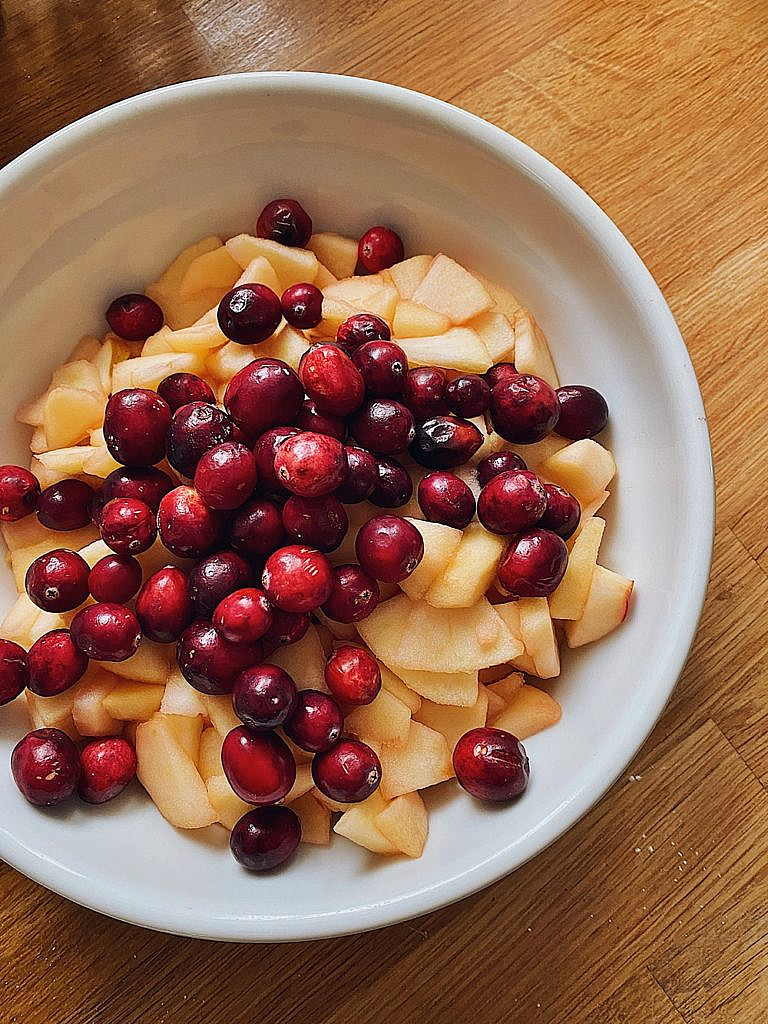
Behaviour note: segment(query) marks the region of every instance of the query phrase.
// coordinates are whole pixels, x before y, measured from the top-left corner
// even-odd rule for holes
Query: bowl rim
[[[0,169],[0,197],[7,196],[60,159],[69,148],[94,139],[106,128],[189,99],[266,90],[289,93],[305,90],[383,103],[406,116],[419,115],[514,165],[545,188],[591,238],[641,307],[649,331],[664,342],[660,357],[667,361],[687,411],[681,443],[688,453],[687,476],[699,500],[697,519],[689,522],[687,572],[678,595],[678,614],[670,620],[670,629],[653,685],[632,722],[619,723],[591,763],[589,776],[559,807],[526,836],[526,845],[503,849],[463,872],[395,898],[319,915],[211,915],[187,906],[159,906],[134,900],[63,865],[0,829],[0,857],[29,878],[81,905],[126,922],[183,936],[230,941],[294,941],[332,937],[387,926],[442,908],[472,894],[513,871],[558,839],[604,796],[646,740],[669,700],[689,653],[701,615],[709,578],[715,522],[715,484],[706,414],[691,360],[674,318],[653,277],[627,239],[609,217],[572,179],[541,155],[504,130],[452,104],[403,87],[355,77],[312,72],[270,71],[240,73],[194,79],[131,96],[80,118],[37,143]]]

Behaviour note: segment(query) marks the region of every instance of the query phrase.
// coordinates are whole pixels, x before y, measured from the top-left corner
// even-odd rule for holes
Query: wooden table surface
[[[626,775],[581,823],[532,863],[462,904],[383,931],[316,944],[241,946],[183,940],[115,923],[44,891],[8,868],[0,867],[0,1021],[9,1024],[243,1024],[444,1021],[471,1024],[541,1021],[547,1024],[757,1024],[768,1019],[768,517],[768,412],[765,314],[768,307],[768,4],[761,0],[528,0],[244,0],[0,0],[0,165],[63,124],[119,98],[179,80],[241,70],[306,68],[375,78],[425,91],[474,111],[524,139],[575,178],[622,228],[656,277],[678,321],[693,357],[709,413],[719,484],[717,541],[709,597],[689,664],[664,717]]]

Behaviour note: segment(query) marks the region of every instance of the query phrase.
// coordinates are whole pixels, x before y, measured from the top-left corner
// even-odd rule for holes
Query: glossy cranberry
[[[344,716],[337,702],[332,696],[318,690],[308,689],[298,692],[296,706],[284,725],[285,734],[301,749],[314,753],[327,750],[341,738],[344,722]]]
[[[105,317],[112,332],[120,338],[131,341],[144,341],[161,329],[164,322],[163,311],[157,303],[146,295],[137,293],[128,293],[113,300],[106,312]]]
[[[274,334],[282,318],[282,310],[279,297],[267,285],[246,283],[236,286],[224,295],[219,304],[217,312],[217,320],[222,333],[231,341],[244,345],[255,345],[261,343]]]
[[[418,424],[415,437],[409,451],[414,460],[429,468],[438,469],[452,468],[466,463],[482,444],[483,436],[476,426],[470,422],[453,416],[439,416]]]
[[[267,238],[287,246],[303,248],[307,245],[312,234],[312,220],[298,201],[290,198],[280,198],[270,202],[261,210],[256,225],[256,236]]]
[[[364,449],[347,445],[346,450],[348,469],[346,479],[334,492],[336,497],[345,504],[354,504],[364,501],[371,495],[378,478],[378,468],[376,458]]]
[[[362,344],[352,352],[352,361],[361,373],[367,393],[373,397],[388,398],[397,397],[402,394],[408,367],[407,355],[402,348],[393,342],[384,340],[377,340]]]
[[[416,436],[413,415],[407,407],[394,399],[371,399],[350,419],[350,430],[360,445],[377,454],[392,455],[405,451]]]
[[[283,496],[289,493],[276,476],[274,464],[275,456],[280,445],[289,438],[295,436],[301,432],[298,427],[278,427],[268,430],[257,439],[253,447],[253,452],[257,467],[259,484],[261,489],[270,494]],[[324,433],[323,430],[316,433]]]
[[[459,529],[466,527],[475,515],[476,507],[475,497],[467,484],[453,473],[446,471],[435,471],[426,475],[420,482],[418,488],[418,502],[427,520],[447,525]]]
[[[5,705],[19,696],[28,684],[30,676],[27,653],[21,646],[14,642],[6,639],[0,639],[0,705]]]
[[[104,436],[108,450],[117,461],[128,466],[150,466],[162,460],[165,455],[165,438],[171,422],[171,411],[167,403],[155,392],[147,389],[132,388],[117,392],[110,397],[105,408],[104,421]]]
[[[193,477],[198,463],[202,456],[212,448],[231,440],[233,429],[233,422],[226,413],[217,407],[204,402],[193,402],[179,408],[174,414],[166,438],[166,454],[171,465],[180,473],[189,478]]]
[[[177,660],[179,668],[186,680],[195,688],[205,694],[220,694],[231,693],[238,676],[248,668],[261,662],[263,654],[262,645],[258,642],[251,644],[233,644],[220,635],[211,622],[198,621],[191,624],[183,633],[177,645]]]
[[[250,586],[253,582],[253,572],[249,563],[238,553],[228,550],[224,550],[209,555],[199,560],[189,573],[187,579],[188,591],[195,609],[196,616],[200,618],[210,618],[218,604],[227,596],[235,591]]]
[[[411,410],[417,422],[424,421],[450,412],[446,396],[448,380],[444,371],[438,367],[425,366],[412,368],[407,372],[403,390],[403,401]]]
[[[298,642],[307,632],[311,623],[310,613],[293,613],[274,608],[272,624],[264,637],[264,644],[273,648],[281,646],[288,646]]]
[[[338,548],[347,532],[349,521],[344,507],[337,497],[331,495],[309,498],[292,495],[283,506],[282,513],[284,529],[290,541],[312,547],[327,553]]]
[[[104,601],[125,604],[137,594],[142,582],[142,569],[140,564],[132,555],[108,554],[99,559],[90,570],[88,577],[88,588],[92,597],[97,601]]]
[[[46,612],[64,612],[76,608],[87,599],[89,566],[77,552],[66,549],[56,549],[36,558],[28,567],[25,578],[25,588],[31,601]]]
[[[188,592],[187,576],[180,568],[168,565],[159,569],[147,579],[141,588],[136,601],[136,614],[143,632],[150,640],[161,643],[176,642],[194,619],[194,607]]]
[[[330,494],[344,481],[348,471],[345,447],[333,437],[312,432],[302,432],[284,440],[276,452],[274,464],[277,479],[291,492],[307,498]]]
[[[86,803],[99,804],[107,802],[118,796],[136,776],[137,762],[136,753],[132,744],[122,737],[112,736],[94,739],[87,743],[80,752],[81,775],[78,787],[78,794]]]
[[[283,725],[296,708],[298,700],[296,687],[292,678],[282,668],[269,664],[260,664],[245,670],[237,679],[232,694],[233,709],[244,725],[256,731],[273,729]]]
[[[224,522],[222,513],[207,506],[194,488],[185,486],[180,486],[167,493],[161,500],[157,516],[157,522],[160,539],[167,549],[181,557],[200,557],[212,549],[218,542],[222,534]]]
[[[285,742],[275,732],[256,732],[244,726],[239,726],[228,733],[223,742],[221,754],[222,766],[232,788],[240,798],[251,804],[271,804],[282,799],[290,790],[295,781],[296,767],[292,753]]]
[[[133,611],[120,604],[107,602],[102,602],[82,608],[75,616],[70,627],[72,638],[77,648],[90,658],[101,661],[120,662],[128,659],[136,652],[141,638],[141,629],[137,618]]]
[[[489,802],[507,801],[518,796],[526,789],[529,779],[529,762],[524,748],[517,738],[504,730],[484,727],[471,730],[459,739],[453,754],[453,764],[457,779],[461,786],[475,798]]]
[[[315,432],[333,437],[340,441],[345,439],[347,433],[346,422],[340,417],[320,410],[315,402],[311,399],[305,399],[299,412],[295,419],[295,425],[301,431]]]
[[[487,530],[497,533],[516,533],[532,527],[540,520],[546,509],[547,500],[544,486],[535,473],[527,470],[519,470],[499,474],[491,479],[483,488],[478,499],[478,517]]]
[[[556,485],[544,483],[544,488],[547,498],[547,507],[538,524],[542,528],[550,530],[566,540],[572,536],[579,524],[581,516],[581,508],[577,499],[566,490]]]
[[[73,794],[78,784],[81,770],[79,753],[73,741],[63,732],[54,728],[45,728],[29,732],[15,747],[11,756],[11,768],[14,780],[18,788],[27,801],[37,806],[52,806],[63,802]]]
[[[157,392],[168,405],[172,413],[183,406],[193,402],[216,403],[216,399],[213,391],[208,383],[196,374],[184,372],[179,372],[170,375],[162,380],[157,388]]]
[[[76,647],[69,630],[59,629],[45,634],[34,642],[28,653],[29,679],[28,686],[31,691],[43,697],[54,696],[70,688],[82,677],[88,666],[88,657]]]
[[[151,547],[157,536],[156,516],[150,507],[143,502],[133,498],[115,498],[108,502],[102,509],[99,521],[99,528],[102,540],[113,550],[118,553],[135,555],[147,550]]]
[[[391,336],[390,326],[381,318],[372,313],[356,313],[345,320],[337,329],[336,340],[348,353],[352,353],[358,346],[371,341],[380,340],[390,340]]]
[[[379,603],[380,593],[377,581],[358,564],[350,563],[333,567],[333,588],[329,597],[321,608],[327,617],[337,622],[350,623],[360,621],[370,615]]]
[[[390,228],[385,226],[375,226],[368,229],[359,240],[358,247],[358,260],[366,271],[373,274],[390,267],[404,259],[404,245],[399,235]]]
[[[420,562],[424,553],[424,543],[421,533],[413,524],[402,518],[389,515],[380,515],[374,517],[364,524],[358,533],[355,546],[358,560],[365,571],[379,581],[394,583],[402,581],[412,573]]]
[[[37,516],[40,523],[50,529],[64,532],[82,528],[91,522],[91,505],[94,494],[93,489],[83,481],[72,479],[65,479],[44,489],[38,498]]]
[[[568,551],[562,538],[550,530],[538,528],[521,534],[511,540],[498,566],[498,579],[505,591],[515,597],[546,597],[554,591],[562,579],[568,564]]]
[[[545,380],[530,374],[517,374],[510,377],[492,387],[490,413],[495,431],[508,441],[519,444],[534,443],[541,440],[553,431],[558,422],[559,408],[556,392]]]
[[[301,840],[302,830],[300,818],[289,806],[269,805],[256,808],[244,814],[235,825],[230,835],[230,847],[233,857],[245,868],[252,871],[267,871],[282,865],[294,854]]]
[[[298,545],[291,545],[279,549],[267,559],[262,577],[262,584],[271,602],[282,610],[290,612],[311,612],[325,603],[330,595],[333,584],[332,568],[326,556],[315,549]]]
[[[298,283],[291,286],[284,291],[280,299],[283,315],[288,323],[295,328],[303,330],[312,328],[318,325],[322,318],[323,293],[315,285],[307,283]]]
[[[488,455],[477,464],[477,476],[482,488],[494,477],[502,473],[528,469],[525,461],[516,453],[505,450]]]
[[[107,502],[115,498],[132,498],[144,502],[156,513],[164,495],[174,488],[175,484],[169,475],[156,467],[125,467],[113,471],[105,479],[99,496],[99,508],[102,509]],[[100,513],[93,518],[98,522]]]
[[[493,365],[485,372],[484,376],[491,390],[499,383],[507,380],[512,377],[516,377],[519,374],[513,362],[501,362]]]
[[[372,503],[383,508],[398,508],[408,503],[413,495],[413,482],[408,472],[397,460],[389,458],[378,458],[377,463],[377,476],[370,497]]]
[[[229,543],[232,548],[247,557],[253,559],[258,559],[273,552],[285,543],[285,532],[283,527],[281,509],[275,502],[267,500],[254,500],[243,506],[237,513],[230,524]]]
[[[229,383],[224,398],[224,404],[233,421],[249,436],[257,437],[269,429],[293,420],[301,408],[304,397],[304,390],[298,376],[292,368],[279,359],[265,358],[255,360],[236,373]]]
[[[0,470],[0,521],[7,522],[18,521],[36,510],[41,488],[38,480],[29,470],[13,465],[1,465]]]
[[[313,345],[302,357],[299,366],[299,377],[308,396],[315,401],[318,409],[339,416],[346,416],[359,407],[364,397],[365,389],[363,379],[358,369],[341,346],[329,343]]]
[[[252,643],[262,638],[273,623],[273,611],[265,593],[257,588],[250,587],[236,590],[224,597],[215,608],[213,615],[214,624],[223,637],[233,643]]]
[[[376,659],[365,649],[349,644],[343,644],[336,648],[326,663],[324,675],[326,683],[334,697],[346,704],[355,705],[369,705],[380,692],[382,683],[380,667]]]
[[[467,418],[483,415],[488,409],[490,402],[490,387],[482,376],[472,373],[468,373],[456,377],[448,385],[446,391],[446,400],[452,412],[459,416]]]
[[[601,432],[607,424],[609,416],[608,406],[602,394],[589,386],[581,385],[573,385],[558,388],[556,394],[559,407],[559,414],[556,431],[560,436],[573,440],[590,438]]]
[[[234,442],[226,442],[210,449],[202,455],[195,470],[194,479],[195,488],[208,506],[215,509],[232,510],[239,507],[251,496],[257,481],[257,473],[256,462],[251,450],[244,445]]]
[[[313,758],[311,770],[313,779],[318,789],[330,799],[346,803],[360,802],[368,798],[379,786],[382,773],[381,764],[377,755],[366,743],[352,739],[343,739],[329,750],[317,755]]]

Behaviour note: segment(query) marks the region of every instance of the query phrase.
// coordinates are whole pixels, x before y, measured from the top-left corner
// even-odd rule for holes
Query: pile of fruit
[[[105,338],[84,337],[41,397],[23,406],[17,419],[33,427],[31,468],[0,466],[0,518],[19,595],[0,627],[0,702],[25,697],[33,729],[14,749],[11,768],[21,793],[38,806],[60,803],[74,794],[93,804],[115,798],[136,775],[167,821],[183,829],[225,824],[236,859],[253,870],[285,862],[301,841],[328,844],[331,830],[376,853],[421,855],[429,817],[420,791],[454,778],[478,800],[510,800],[525,790],[530,766],[520,741],[558,722],[561,707],[543,687],[529,683],[559,675],[559,639],[574,648],[602,637],[625,618],[633,582],[596,563],[605,523],[598,515],[616,468],[610,452],[594,439],[609,418],[605,400],[589,386],[561,387],[543,334],[528,311],[506,290],[473,274],[444,254],[404,257],[402,240],[388,227],[373,227],[358,240],[312,230],[311,218],[295,200],[274,200],[259,214],[255,235],[204,239],[185,250],[143,294],[125,294],[109,305]]]

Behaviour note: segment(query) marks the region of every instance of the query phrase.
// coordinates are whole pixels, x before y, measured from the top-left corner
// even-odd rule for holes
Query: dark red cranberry
[[[299,691],[294,711],[284,724],[284,732],[301,749],[314,753],[328,750],[341,738],[344,722],[344,716],[337,702],[332,696],[317,690],[308,689]]]
[[[550,530],[566,540],[572,536],[579,524],[581,516],[581,508],[577,499],[566,490],[556,485],[544,483],[544,488],[547,498],[547,507],[538,524],[541,528]]]
[[[293,613],[274,608],[272,624],[264,637],[264,644],[273,648],[281,646],[288,646],[298,642],[307,632],[311,623],[310,613]]]
[[[137,763],[136,753],[133,746],[125,739],[116,736],[96,738],[87,743],[80,752],[81,773],[78,789],[79,796],[87,803],[100,804],[112,800],[124,790],[136,775]]]
[[[424,422],[417,427],[415,437],[409,450],[413,458],[422,465],[436,469],[443,469],[455,467],[467,462],[482,444],[483,436],[476,426],[470,422],[453,416],[438,416]]]
[[[101,661],[120,662],[128,659],[136,652],[141,638],[141,629],[135,613],[121,604],[101,602],[84,608],[75,615],[70,627],[73,640],[78,649],[90,658]]]
[[[554,591],[561,581],[566,570],[568,561],[568,551],[562,538],[550,530],[538,528],[516,536],[510,542],[498,566],[498,579],[504,589],[514,597],[546,597]]]
[[[303,432],[288,438],[279,446],[275,456],[274,466],[277,479],[292,493],[305,497],[314,497],[330,494],[344,481],[348,471],[345,447],[333,437],[312,432]]]
[[[244,725],[256,731],[269,730],[283,725],[296,708],[298,701],[296,686],[292,678],[282,668],[269,664],[260,664],[245,670],[237,679],[232,694],[233,709]]]
[[[390,228],[385,226],[375,226],[368,229],[359,240],[358,247],[358,261],[368,273],[377,273],[402,261],[404,257],[404,245],[399,235]]]
[[[279,427],[268,430],[257,439],[253,447],[253,453],[256,460],[259,484],[264,491],[270,494],[283,496],[289,493],[276,476],[274,465],[274,461],[277,450],[283,442],[301,432],[298,427]],[[324,431],[317,431],[317,433],[324,433]]]
[[[34,643],[28,652],[29,679],[28,686],[31,691],[43,697],[54,696],[70,688],[82,677],[88,666],[88,658],[75,644],[69,630],[59,629],[45,634]]]
[[[262,584],[271,602],[284,611],[295,612],[311,612],[326,602],[331,593],[333,585],[332,567],[324,554],[312,548],[296,545],[282,547],[268,558],[262,577]]]
[[[258,437],[268,429],[293,420],[300,410],[304,397],[302,384],[294,370],[283,361],[271,358],[256,359],[236,373],[229,383],[224,398],[224,405],[235,423],[249,436]]]
[[[287,246],[303,248],[307,245],[312,234],[312,220],[298,201],[290,198],[281,198],[269,202],[262,210],[256,222],[256,236],[269,239]]]
[[[36,510],[41,488],[38,480],[29,470],[13,465],[1,465],[0,470],[0,521],[7,522],[18,521]]]
[[[524,748],[518,739],[504,730],[484,727],[474,729],[462,736],[456,745],[453,755],[453,764],[457,780],[464,789],[477,799],[490,802],[507,801],[518,796],[526,789],[529,779],[529,762]]]
[[[193,402],[179,408],[174,414],[167,434],[166,447],[168,461],[178,472],[189,478],[193,477],[198,463],[202,456],[212,448],[229,441],[232,435],[233,425],[229,416],[219,408],[204,402]]]
[[[351,705],[369,705],[380,692],[382,683],[380,667],[376,659],[365,649],[349,644],[344,644],[337,647],[327,662],[324,674],[326,683],[331,692],[338,700]]]
[[[37,806],[52,806],[63,802],[73,794],[79,781],[81,769],[79,753],[73,741],[62,731],[52,728],[45,728],[29,732],[15,747],[11,756],[11,768],[14,780],[18,788],[27,801]]]
[[[350,563],[333,567],[333,588],[329,597],[323,606],[323,612],[331,619],[338,622],[349,623],[360,621],[370,615],[379,603],[380,593],[377,581],[358,564]]]
[[[280,508],[275,502],[267,500],[253,500],[238,510],[230,525],[229,543],[232,548],[249,558],[258,560],[263,556],[270,554],[285,543],[285,533],[282,522],[282,514]]]
[[[151,640],[161,643],[176,642],[194,619],[194,609],[188,590],[186,574],[176,566],[165,566],[158,570],[148,578],[142,586],[136,601],[136,613],[143,633]]]
[[[203,454],[195,469],[194,484],[199,494],[208,506],[215,509],[232,510],[239,507],[251,496],[257,481],[256,461],[250,449],[240,443],[226,442],[208,450]]]
[[[436,471],[426,475],[420,482],[418,488],[418,502],[424,514],[428,520],[461,529],[468,525],[475,515],[476,507],[475,497],[467,484],[453,473],[446,471]]]
[[[147,296],[139,293],[128,293],[113,300],[106,312],[105,317],[112,332],[122,339],[132,341],[144,341],[161,329],[164,323],[163,311],[157,303]]]
[[[193,402],[216,403],[216,399],[213,391],[208,383],[196,374],[185,372],[179,372],[170,375],[162,380],[156,389],[160,396],[168,405],[172,413],[183,406]]]
[[[491,390],[499,383],[507,380],[518,375],[518,372],[514,364],[510,362],[503,362],[492,365],[485,373],[484,376]]]
[[[17,698],[28,684],[30,676],[27,653],[19,644],[6,639],[0,639],[0,705],[4,705]]]
[[[403,401],[411,410],[417,422],[424,421],[450,412],[446,396],[448,380],[445,371],[437,367],[423,366],[409,370],[405,379],[403,391]]]
[[[240,798],[251,804],[272,804],[280,800],[289,792],[295,781],[296,767],[292,753],[285,742],[275,732],[257,732],[240,725],[228,733],[223,742],[221,754],[222,766],[232,788]]]
[[[502,473],[528,469],[525,461],[517,454],[510,451],[501,451],[487,456],[480,461],[477,466],[477,477],[482,488],[494,477]]]
[[[546,509],[547,498],[544,486],[534,472],[526,470],[520,470],[500,474],[494,477],[483,487],[478,500],[478,517],[485,528],[496,533],[516,533],[532,527],[540,520]]]
[[[119,554],[135,555],[147,550],[151,547],[157,536],[156,516],[150,507],[143,502],[133,498],[114,498],[103,507],[99,520],[99,528],[102,540],[113,550]]]
[[[351,739],[343,739],[329,750],[319,754],[313,758],[311,771],[315,784],[320,791],[332,800],[347,803],[361,802],[369,797],[379,786],[382,773],[381,764],[377,755],[368,745],[360,741]]]
[[[167,403],[155,392],[147,389],[132,388],[120,391],[112,395],[106,405],[104,417],[104,436],[108,450],[117,461],[128,466],[150,466],[162,460],[165,455],[165,438],[171,422],[171,411]]]
[[[456,377],[448,385],[446,391],[446,400],[452,412],[459,416],[467,418],[476,417],[484,414],[488,409],[490,402],[490,387],[483,377],[474,373],[468,373]]]
[[[365,343],[355,349],[352,354],[352,361],[361,373],[367,393],[374,397],[388,398],[397,397],[402,394],[408,367],[407,355],[400,346],[391,341],[377,340]]]
[[[334,493],[339,500],[346,504],[355,504],[366,500],[372,493],[378,477],[377,459],[364,449],[351,446],[347,446],[346,451],[348,470],[346,478]]]
[[[348,353],[352,353],[357,347],[365,343],[376,340],[390,340],[391,336],[390,326],[381,318],[372,313],[356,313],[345,320],[337,329],[336,340]]]
[[[237,590],[250,586],[253,582],[253,573],[250,565],[242,556],[233,551],[223,550],[200,559],[188,574],[187,582],[189,595],[194,605],[197,618],[210,618],[218,604],[227,596]]]
[[[206,694],[220,694],[231,693],[238,676],[248,668],[261,662],[263,654],[262,645],[258,642],[251,644],[233,644],[220,635],[211,622],[199,621],[189,626],[182,635],[177,646],[177,660],[179,668],[185,678],[194,688]]]
[[[98,560],[90,570],[88,577],[88,589],[95,600],[124,604],[137,594],[142,582],[142,569],[140,563],[130,555],[109,554]]]
[[[261,343],[274,334],[282,318],[282,310],[279,297],[266,284],[246,284],[234,286],[221,300],[218,307],[217,318],[220,329],[229,340],[242,345],[253,345]]]
[[[303,330],[312,328],[318,325],[322,318],[323,293],[315,285],[307,283],[297,283],[286,289],[281,296],[281,304],[283,315],[288,323],[295,328]]]
[[[398,508],[408,503],[413,495],[413,482],[408,472],[396,459],[388,458],[378,458],[377,463],[377,477],[370,495],[370,501],[377,506],[384,508]]]
[[[313,399],[319,409],[337,416],[346,416],[359,407],[364,397],[365,387],[361,374],[346,352],[338,345],[329,343],[313,345],[302,357],[299,366],[299,377],[308,396]]]
[[[380,515],[372,518],[361,527],[356,539],[356,554],[363,569],[377,580],[393,583],[402,581],[412,573],[420,562],[424,553],[424,543],[421,533],[413,524],[402,518],[389,515]]]
[[[203,501],[195,489],[191,487],[180,486],[169,492],[161,500],[157,517],[158,532],[165,547],[180,557],[200,557],[212,549],[218,542],[222,534],[224,522],[223,515],[220,511],[210,509]]]
[[[292,495],[286,502],[282,510],[283,524],[287,535],[291,542],[306,545],[327,553],[338,548],[347,532],[349,521],[345,510],[340,500],[332,495],[310,498]]]
[[[295,852],[301,840],[302,829],[300,819],[290,807],[278,805],[269,805],[256,808],[243,815],[234,826],[230,838],[230,847],[233,857],[245,868],[252,871],[265,871],[273,869],[286,862]]]
[[[40,523],[50,529],[63,532],[79,529],[91,523],[91,506],[94,494],[93,489],[83,481],[72,479],[65,479],[44,489],[41,493],[38,500],[37,516]]]
[[[350,430],[360,445],[377,454],[392,455],[405,451],[416,436],[413,415],[407,407],[394,399],[373,399],[366,402],[350,420]]]
[[[518,374],[509,377],[494,386],[491,393],[490,415],[494,428],[505,440],[519,444],[534,443],[549,435],[558,423],[559,408],[557,396],[553,388],[541,378],[528,374]]]
[[[82,604],[88,598],[88,582],[89,566],[77,552],[66,549],[56,549],[38,557],[30,564],[25,577],[25,588],[32,602],[46,612],[62,612],[71,610]]]
[[[558,388],[556,394],[559,407],[559,417],[557,422],[556,431],[560,436],[573,440],[590,438],[602,431],[608,423],[609,411],[605,398],[596,390],[586,385],[573,385]]]
[[[315,402],[311,399],[305,399],[301,409],[295,420],[296,427],[301,431],[306,431],[324,434],[335,438],[341,442],[345,439],[347,431],[345,421],[340,417],[320,410]]]
[[[239,589],[229,594],[221,600],[214,610],[213,619],[214,624],[223,637],[233,643],[252,643],[262,638],[273,623],[273,610],[264,591],[253,587]]]
[[[155,467],[125,467],[113,471],[105,479],[99,496],[101,509],[109,501],[115,498],[134,498],[147,504],[154,512],[158,510],[162,497],[176,486],[167,473]],[[98,521],[98,515],[93,518]]]

